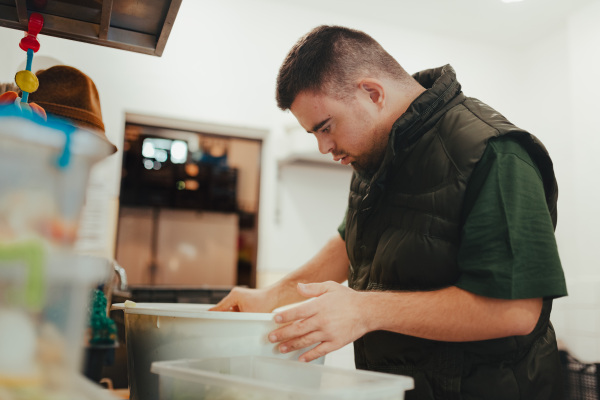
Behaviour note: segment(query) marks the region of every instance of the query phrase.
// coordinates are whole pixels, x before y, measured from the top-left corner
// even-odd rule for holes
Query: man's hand
[[[513,336],[527,335],[534,329],[541,313],[542,298],[508,300],[483,297],[455,287],[449,287],[433,291],[415,292],[382,292],[378,291],[358,292],[333,282],[298,285],[298,292],[306,297],[317,297],[313,300],[275,315],[275,321],[285,325],[270,333],[269,340],[274,343],[280,343],[279,350],[284,353],[319,344],[299,357],[301,361],[310,361],[338,349],[371,331],[384,330],[431,340],[459,342],[485,340]]]
[[[361,293],[335,282],[329,281],[322,283],[298,284],[297,289],[299,294],[305,297],[314,297],[314,300],[276,314],[275,322],[286,325],[277,329],[269,334],[269,340],[274,343],[280,342],[279,349],[282,353],[286,353],[318,344],[317,346],[300,356],[298,360],[309,362],[340,348],[364,335],[368,331],[361,313]]]
[[[271,286],[259,289],[235,288],[224,299],[210,310],[215,311],[265,312],[271,312],[276,308],[303,301],[307,297],[297,292],[297,282],[323,282],[329,280],[336,280],[341,283],[346,279],[349,262],[344,241],[337,232],[312,259],[296,270],[290,273]]]
[[[224,311],[247,312],[261,312],[265,313],[270,312],[277,307],[276,298],[270,294],[267,289],[254,289],[235,287],[228,295],[217,304],[209,310],[212,311]]]

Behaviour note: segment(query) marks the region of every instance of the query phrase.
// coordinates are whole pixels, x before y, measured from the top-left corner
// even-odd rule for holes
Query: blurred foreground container
[[[111,264],[104,259],[73,254],[72,250],[76,235],[90,171],[95,163],[110,154],[111,147],[91,132],[50,117],[46,120],[11,103],[0,109],[0,398],[19,399],[86,398],[78,395],[72,396],[74,376],[78,376],[81,365],[89,299],[92,289],[113,275]]]

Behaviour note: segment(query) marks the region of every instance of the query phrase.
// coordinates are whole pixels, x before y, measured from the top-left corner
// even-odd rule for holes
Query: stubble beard
[[[383,160],[387,148],[388,138],[384,139],[381,139],[379,143],[373,146],[370,152],[364,154],[353,162],[351,164],[353,168],[362,179],[370,180],[379,169]]]

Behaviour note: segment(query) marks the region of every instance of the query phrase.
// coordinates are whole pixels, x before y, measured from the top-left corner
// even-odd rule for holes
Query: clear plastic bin
[[[105,259],[75,255],[71,251],[76,238],[90,171],[94,164],[111,153],[113,147],[93,132],[78,128],[65,120],[49,117],[45,119],[14,104],[0,106],[0,229],[0,399],[22,400],[71,399],[73,379],[79,372],[82,359],[89,300],[94,287],[106,281],[113,271],[109,262]]]
[[[111,264],[106,259],[47,251],[40,243],[33,242],[17,247],[0,245],[0,400],[5,396],[10,399],[33,398],[45,399],[45,395],[68,392],[72,383],[70,377],[80,371],[88,316],[88,307],[92,291],[97,285],[106,281],[112,274]],[[26,390],[30,397],[17,397]]]
[[[84,201],[90,171],[93,165],[110,154],[111,146],[95,134],[87,130],[77,128],[63,120],[49,117],[47,121],[36,115],[21,113],[18,109],[8,106],[0,106],[0,202],[0,242],[24,240],[38,238],[52,244],[70,248],[75,242],[80,214]]]
[[[278,349],[278,345],[268,341],[268,334],[279,326],[273,321],[274,313],[227,312],[207,311],[214,305],[206,304],[161,303],[135,303],[135,307],[128,307],[122,304],[112,304],[112,309],[122,309],[125,314],[125,325],[129,384],[131,400],[158,400],[158,377],[150,371],[153,362],[190,358],[204,358],[242,356],[264,356],[288,359],[296,359],[306,350],[297,350],[282,354]],[[312,362],[324,364],[324,356]]]
[[[350,370],[260,356],[244,356],[186,360],[153,362],[151,371],[159,375],[159,400],[181,400],[194,399],[217,400],[225,399],[230,400],[278,400],[283,399],[306,400],[360,400],[402,400],[406,391],[414,388],[412,377],[357,370]]]

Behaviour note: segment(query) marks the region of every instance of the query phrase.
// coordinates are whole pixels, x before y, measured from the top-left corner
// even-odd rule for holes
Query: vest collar
[[[400,150],[401,148],[409,146],[419,139],[437,120],[434,116],[447,108],[449,102],[461,93],[461,86],[457,80],[454,69],[448,64],[441,67],[422,71],[412,75],[426,90],[413,101],[406,111],[393,125],[390,136],[391,146],[394,151]]]
[[[396,121],[392,127],[386,152],[379,168],[370,180],[371,183],[384,181],[390,163],[397,162],[397,153],[402,152],[413,144],[438,121],[436,115],[441,116],[446,109],[453,106],[455,102],[448,104],[458,96],[462,99],[461,85],[456,78],[456,74],[452,66],[448,64],[440,67],[417,72],[413,76],[426,90],[417,97],[408,108]],[[366,179],[359,177],[362,181]]]

